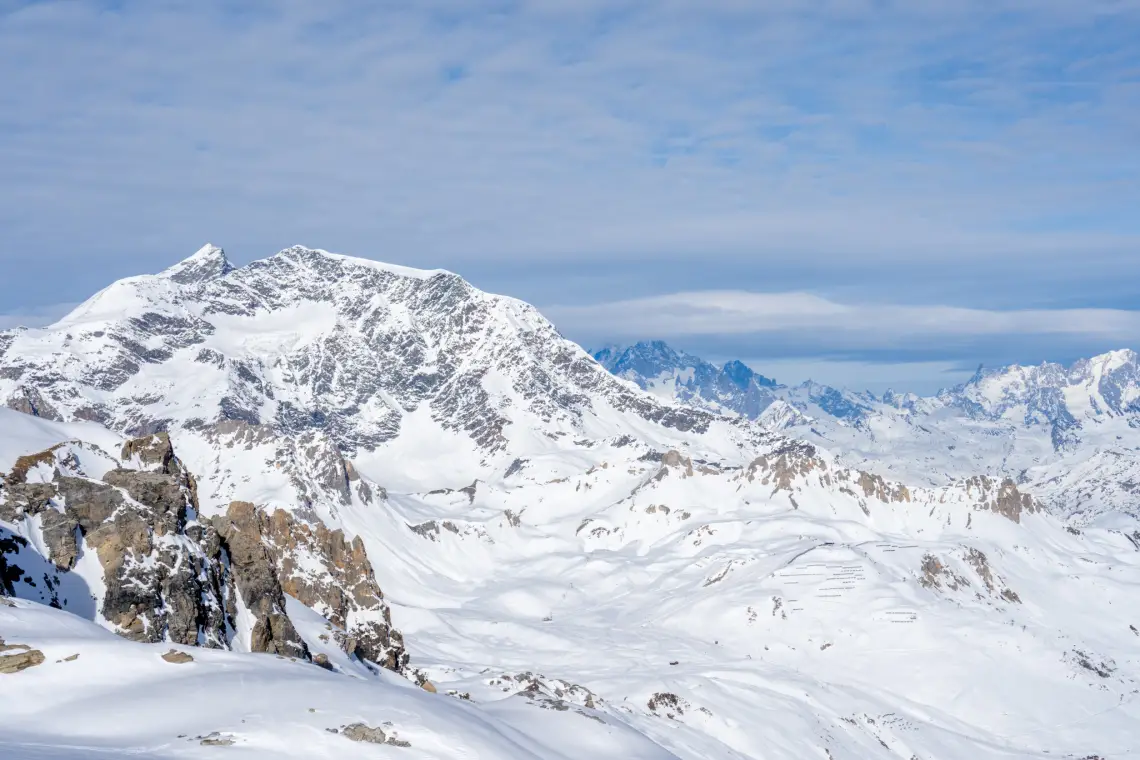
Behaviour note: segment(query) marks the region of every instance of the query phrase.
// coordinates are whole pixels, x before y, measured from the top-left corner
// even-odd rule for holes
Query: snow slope
[[[1011,481],[972,472],[945,478],[884,478],[825,447],[797,442],[748,420],[680,406],[612,375],[524,303],[479,292],[453,274],[404,270],[297,247],[238,269],[211,247],[166,272],[116,283],[54,327],[0,334],[0,396],[31,420],[2,434],[2,452],[34,453],[55,436],[72,439],[80,419],[98,422],[90,439],[113,451],[122,438],[164,429],[194,481],[203,518],[221,515],[237,499],[360,539],[411,658],[409,676],[435,684],[432,695],[342,654],[329,618],[290,595],[286,611],[311,652],[327,656],[335,672],[265,654],[193,649],[194,663],[175,666],[156,657],[171,646],[122,642],[84,621],[23,602],[0,610],[0,637],[44,648],[47,663],[1,679],[0,740],[53,758],[86,746],[166,757],[226,751],[241,756],[423,756],[427,757],[930,758],[1138,757],[1140,526],[1131,515],[1111,511],[1070,526]],[[360,747],[324,729],[387,719],[413,747]],[[66,689],[67,673],[80,673],[75,725],[59,726],[48,695]],[[58,629],[64,619],[92,643],[91,671],[68,670],[86,659],[56,664],[72,641]],[[233,733],[237,743],[223,750],[185,740],[213,732]],[[286,555],[304,570],[313,559],[299,545]],[[162,715],[153,721],[131,720],[140,703]]]
[[[518,712],[508,697],[487,706],[430,694],[393,675],[368,677],[339,674],[280,657],[127,642],[71,614],[19,600],[12,606],[0,605],[0,628],[9,643],[25,644],[44,654],[43,664],[3,677],[0,688],[0,756],[23,760],[76,760],[97,757],[190,758],[236,757],[241,758],[485,758],[568,759],[581,757],[580,749],[588,748],[593,758],[668,760],[673,756],[624,725],[619,718],[595,710]],[[344,727],[357,723],[381,729],[386,737],[408,745],[352,741],[344,735]],[[194,660],[177,664],[162,659],[163,652],[188,652]]]

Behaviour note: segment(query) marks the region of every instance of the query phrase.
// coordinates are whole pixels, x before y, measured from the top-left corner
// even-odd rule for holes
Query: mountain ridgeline
[[[1124,350],[1072,365],[991,370],[936,396],[855,393],[810,383],[788,388],[736,361],[717,367],[657,342],[587,354],[527,303],[479,291],[454,273],[404,268],[297,246],[240,267],[208,245],[166,271],[118,280],[48,328],[0,331],[0,635],[0,682],[21,685],[0,691],[0,753],[58,759],[80,746],[150,756],[161,746],[195,758],[234,744],[249,757],[369,756],[371,749],[413,758],[478,757],[541,759],[871,758],[1116,757],[1133,745],[1140,713],[1135,590],[1140,584],[1138,357]],[[161,712],[107,732],[107,716],[138,711],[137,682]],[[52,713],[63,690],[87,706],[63,722]]]
[[[733,361],[719,367],[656,341],[599,351],[594,356],[612,372],[660,398],[721,414],[736,415],[830,449],[857,465],[919,482],[944,483],[979,472],[1013,478],[1066,514],[1095,515],[1107,510],[1140,511],[1140,502],[1131,495],[1132,474],[1121,480],[1122,469],[1140,473],[1140,357],[1132,350],[1120,350],[1063,365],[1053,363],[980,369],[969,381],[928,397],[888,391],[881,396],[808,382],[786,387]],[[1080,464],[1087,469],[1079,485],[1065,476]]]

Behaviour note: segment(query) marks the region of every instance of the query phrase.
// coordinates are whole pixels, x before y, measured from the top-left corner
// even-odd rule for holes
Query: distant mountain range
[[[741,416],[840,453],[852,465],[917,482],[942,484],[980,472],[1013,478],[1067,514],[1094,515],[1106,510],[1140,511],[1140,403],[1140,358],[1133,350],[1118,350],[1065,365],[1050,363],[1026,367],[1017,365],[979,370],[969,381],[931,396],[888,391],[881,396],[808,382],[788,387],[733,360],[720,367],[656,340],[623,347],[608,347],[593,354],[611,372],[662,399],[716,413]],[[1086,474],[1076,483],[1066,475],[1080,465]]]

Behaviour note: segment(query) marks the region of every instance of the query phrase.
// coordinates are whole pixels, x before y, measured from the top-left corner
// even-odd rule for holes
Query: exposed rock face
[[[825,470],[828,465],[818,456],[815,448],[807,444],[789,441],[770,453],[754,459],[745,470],[745,476],[750,482],[759,478],[764,485],[772,484],[775,491],[783,490],[791,491],[794,480],[816,470]]]
[[[935,555],[927,553],[923,558],[921,566],[922,575],[919,579],[920,584],[925,588],[934,589],[942,589],[944,584],[950,591],[956,591],[970,586],[969,580],[955,573]]]
[[[408,747],[412,745],[407,741],[399,739],[395,732],[391,728],[391,723],[384,723],[389,729],[387,735],[383,729],[366,725],[358,722],[344,726],[340,729],[339,733],[346,738],[353,741],[402,747]],[[337,733],[337,729],[329,729],[332,733]]]
[[[282,509],[268,515],[246,502],[234,502],[224,518],[214,520],[221,535],[231,549],[231,559],[237,572],[238,587],[246,598],[236,552],[263,553],[280,590],[319,612],[345,631],[339,642],[345,651],[395,671],[401,671],[408,662],[401,634],[391,626],[390,612],[377,583],[360,537],[348,542],[341,530],[330,530],[322,524],[304,522]],[[269,583],[268,573],[259,571],[253,581],[262,589]]]
[[[232,502],[225,517],[214,518],[213,524],[220,537],[235,579],[237,590],[254,620],[250,643],[250,651],[275,653],[285,656],[308,656],[307,648],[285,612],[285,599],[277,576],[275,564],[267,551],[262,530],[261,514],[253,504],[246,502]]]
[[[146,467],[167,474],[179,474],[182,470],[177,461],[169,436],[166,432],[159,432],[152,435],[127,441],[123,446],[121,452],[121,460],[129,462],[136,458]]]
[[[368,726],[362,723],[355,723],[344,727],[342,734],[344,737],[354,741],[381,744],[385,743],[387,737],[385,733],[382,729]]]
[[[42,532],[44,543],[49,552],[49,558],[59,570],[69,570],[74,567],[78,554],[77,532],[79,527],[75,517],[65,512],[60,512],[53,509],[47,509],[42,512],[41,521]]]
[[[190,654],[176,650],[170,650],[161,656],[164,661],[173,664],[184,664],[195,661],[194,659]]]
[[[223,601],[226,593],[223,570],[214,559],[217,553],[217,537],[208,525],[199,524],[188,510],[192,509],[186,484],[168,474],[119,469],[106,473],[104,484],[78,478],[61,477],[58,481],[68,515],[76,519],[88,545],[94,549],[103,568],[106,589],[101,614],[129,638],[144,641],[160,641],[166,638],[185,645],[223,646],[225,641],[225,619]]]
[[[6,405],[10,408],[20,412],[50,420],[57,421],[62,420],[61,414],[33,387],[25,386],[20,388],[8,398]]]
[[[308,659],[309,650],[286,614],[285,593],[323,614],[337,627],[336,640],[346,652],[399,672],[408,662],[401,634],[392,627],[389,609],[378,586],[361,539],[346,540],[343,532],[280,510],[269,515],[247,502],[232,502],[226,516],[199,522],[195,481],[178,460],[167,434],[159,433],[126,442],[120,453],[122,461],[149,469],[112,468],[100,480],[63,472],[78,472],[60,459],[61,446],[20,458],[0,489],[0,520],[37,522],[50,561],[61,573],[71,570],[84,549],[96,555],[103,570],[105,590],[98,612],[124,637],[149,642],[166,640],[185,645],[228,647],[242,606],[253,618],[249,644],[251,650]],[[10,594],[25,572],[7,561],[29,546],[21,536],[11,535],[0,544],[0,590]],[[334,469],[345,486],[360,479],[339,456]],[[51,482],[26,482],[35,467],[39,478],[52,477]]]
[[[885,481],[881,476],[860,471],[857,483],[867,498],[873,497],[885,503],[911,501],[911,495],[909,489],[904,485]]]
[[[169,640],[186,645],[226,646],[226,624],[223,600],[227,594],[225,568],[216,560],[219,540],[211,527],[197,523],[192,490],[165,437],[153,436],[124,445],[124,455],[150,463],[159,471],[115,469],[105,474],[104,483],[90,478],[60,474],[59,447],[21,458],[5,480],[4,498],[0,502],[0,518],[10,521],[38,518],[49,559],[60,572],[74,568],[82,544],[94,552],[102,566],[106,590],[99,611],[124,636],[139,641]],[[48,483],[25,483],[28,470],[41,464],[54,467],[54,479]]]
[[[1007,478],[1000,482],[985,476],[975,476],[966,480],[964,484],[971,497],[976,493],[981,508],[990,510],[1016,523],[1020,523],[1022,513],[1033,513],[1041,509],[1031,495],[1021,493],[1014,482]]]
[[[682,469],[686,477],[690,477],[694,475],[692,463],[690,458],[682,455],[679,451],[671,450],[662,455],[661,461],[664,469],[670,467]],[[664,470],[658,476],[663,477]]]

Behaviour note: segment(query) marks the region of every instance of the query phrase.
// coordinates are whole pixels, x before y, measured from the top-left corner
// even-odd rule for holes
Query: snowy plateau
[[[39,760],[86,758],[402,758],[964,760],[983,758],[1140,758],[1140,525],[1137,504],[1140,386],[1137,356],[1125,350],[1074,364],[982,371],[967,384],[932,397],[858,394],[811,384],[788,388],[735,363],[718,368],[656,343],[587,354],[524,302],[481,292],[451,272],[414,270],[297,246],[239,268],[211,245],[166,271],[117,281],[48,328],[0,331],[0,758]]]

